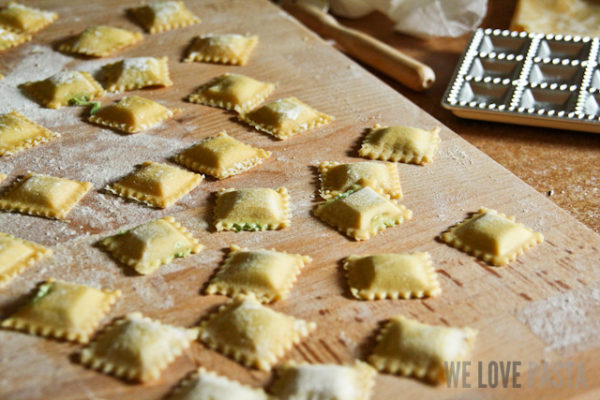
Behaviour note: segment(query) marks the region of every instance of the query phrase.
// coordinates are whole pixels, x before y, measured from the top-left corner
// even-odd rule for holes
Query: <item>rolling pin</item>
[[[283,8],[299,19],[306,26],[320,35],[334,40],[350,55],[410,88],[417,91],[422,91],[432,86],[435,81],[435,73],[430,67],[416,60],[386,44],[362,32],[342,26],[335,18],[311,2],[286,0],[282,2]]]

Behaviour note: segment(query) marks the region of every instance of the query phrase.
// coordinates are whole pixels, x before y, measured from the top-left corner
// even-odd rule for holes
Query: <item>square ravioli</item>
[[[294,97],[288,97],[271,102],[249,112],[240,114],[239,118],[260,131],[268,133],[282,140],[314,128],[325,125],[334,120],[334,117],[320,112],[302,102]]]
[[[206,294],[221,294],[231,296],[242,294],[252,294],[261,302],[269,302],[286,298],[290,290],[304,266],[312,261],[310,257],[301,255],[262,249],[252,250],[233,245],[223,265],[211,280],[206,290]]]
[[[379,254],[363,256],[353,255],[346,258],[343,265],[351,292],[356,298],[368,300],[390,298],[394,299],[403,298],[421,298],[427,296],[437,296],[442,292],[432,263],[430,254],[426,252],[415,252],[413,253]]]
[[[452,246],[481,259],[493,265],[500,266],[510,263],[529,248],[543,241],[543,235],[515,221],[515,217],[509,217],[492,209],[481,208],[477,213],[449,229],[441,235],[441,239]]]
[[[191,254],[200,252],[204,247],[180,224],[172,217],[165,217],[136,227],[124,232],[103,239],[100,243],[115,259],[133,268],[140,274],[144,275],[152,273],[158,269],[161,265],[169,263],[176,258],[181,258]]]
[[[104,77],[104,84],[107,90],[111,92],[130,90],[134,90],[154,86],[168,87],[174,85],[169,76],[168,57],[154,58],[156,57],[136,57],[134,58],[127,58],[117,62],[106,65],[102,67],[102,73]]]
[[[136,133],[151,128],[174,115],[173,111],[154,101],[149,99],[134,95],[123,98],[115,104],[105,106],[89,117],[89,121],[93,123],[105,126],[128,133]]]
[[[34,33],[42,29],[55,21],[58,17],[57,13],[42,10],[11,2],[7,6],[0,10],[0,27],[17,32],[24,33]]]
[[[239,296],[222,306],[205,320],[201,322],[199,339],[209,347],[219,351],[241,363],[249,367],[254,367],[267,371],[288,351],[316,328],[316,324],[302,320],[293,317],[273,310],[259,303],[253,295]]]
[[[75,37],[63,43],[59,47],[60,51],[68,53],[74,53],[92,57],[105,57],[127,47],[134,45],[143,39],[143,35],[138,32],[134,32],[110,26],[91,26]]]
[[[16,111],[13,111],[7,114],[0,114],[0,156],[13,154],[26,149],[48,141],[61,135],[51,131],[35,123]]]
[[[64,219],[69,212],[83,197],[91,188],[92,184],[88,182],[82,182],[56,177],[33,173],[29,173],[22,178],[18,180],[5,191],[0,197],[0,209],[11,211],[17,211],[26,214],[34,215],[58,219]]]
[[[23,34],[11,31],[4,28],[0,27],[0,51],[6,50],[10,48],[14,47],[31,40],[31,36],[27,34]]]
[[[271,152],[260,148],[256,148],[232,138],[225,131],[221,131],[218,135],[203,139],[198,143],[175,156],[175,161],[180,164],[192,170],[210,175],[220,179],[239,174],[248,170],[260,164],[271,155]]]
[[[153,3],[134,8],[128,10],[139,23],[150,33],[157,33],[191,25],[198,23],[200,20],[190,12],[182,1],[158,1]]]
[[[330,199],[350,190],[357,190],[364,187],[370,187],[377,192],[393,199],[402,199],[402,191],[397,166],[391,163],[373,162],[340,163],[336,162],[321,162],[319,167],[321,187],[320,192],[321,196],[325,199]]]
[[[431,163],[437,151],[440,140],[439,134],[440,128],[436,127],[430,131],[417,128],[400,126],[386,127],[375,125],[366,136],[359,151],[359,156],[371,159],[418,164],[422,165],[427,163]]]
[[[144,162],[137,170],[109,186],[107,190],[113,193],[126,198],[135,200],[154,207],[165,208],[170,206],[194,189],[202,180],[203,176],[170,165],[154,162]]]
[[[274,89],[275,85],[271,83],[259,81],[241,74],[226,73],[214,78],[200,87],[188,97],[189,101],[196,103],[242,112],[252,109],[258,104],[262,103],[266,97],[268,97]]]
[[[180,383],[166,400],[215,400],[219,399],[242,400],[274,400],[264,392],[263,388],[253,388],[236,382],[200,367],[184,379]]]
[[[1,323],[2,327],[23,331],[34,334],[83,343],[87,343],[99,324],[101,319],[106,315],[121,293],[119,290],[98,289],[65,281],[50,279],[39,286],[35,295],[29,302],[20,308]]]
[[[187,52],[184,62],[204,62],[239,65],[244,65],[248,62],[249,57],[259,40],[257,36],[245,36],[238,34],[213,34],[209,35],[203,35],[195,37]]]
[[[404,223],[412,218],[412,212],[402,205],[393,202],[374,191],[369,186],[356,191],[348,191],[316,207],[315,215],[324,221],[356,240],[366,240],[375,235],[380,231],[398,224]]]
[[[477,334],[475,330],[468,328],[445,327],[429,325],[401,316],[397,316],[390,319],[377,336],[377,344],[368,360],[370,364],[380,371],[408,376],[413,376],[435,383],[446,382],[445,362],[458,361],[465,361],[469,356]]]
[[[369,365],[357,360],[354,365],[316,364],[304,364],[286,363],[276,367],[277,377],[268,390],[281,400],[368,400],[371,396],[371,392],[374,385],[377,372]]]
[[[16,276],[29,267],[33,265],[38,261],[52,254],[52,250],[37,244],[17,238],[12,235],[6,233],[0,232],[0,288],[10,282]],[[3,179],[0,173],[0,181]]]
[[[138,312],[128,314],[102,330],[91,343],[79,351],[79,356],[81,363],[89,367],[124,379],[145,382],[151,380],[158,379],[163,369],[188,348],[193,340],[197,338],[198,328],[185,328],[164,324],[146,317]]]
[[[42,81],[28,82],[23,85],[24,89],[39,101],[45,107],[54,109],[69,105],[77,98],[81,98],[87,101],[103,96],[105,92],[101,85],[94,79],[90,73],[78,71],[62,71]]]
[[[286,188],[273,189],[269,188],[250,188],[246,189],[221,189],[218,193],[214,214],[216,231],[228,230],[241,231],[274,230],[284,228],[290,225],[289,195]]]

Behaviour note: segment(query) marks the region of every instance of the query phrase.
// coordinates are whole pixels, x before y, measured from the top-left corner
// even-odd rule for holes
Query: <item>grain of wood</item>
[[[303,270],[288,299],[274,303],[273,308],[319,324],[315,334],[291,351],[285,359],[313,362],[349,362],[356,357],[364,360],[372,349],[375,330],[390,316],[400,314],[433,324],[473,327],[480,330],[472,360],[521,360],[526,367],[529,362],[572,360],[585,362],[588,394],[600,389],[600,340],[597,334],[600,237],[445,127],[441,132],[442,142],[434,163],[426,167],[398,164],[405,194],[402,203],[414,212],[414,219],[364,242],[353,242],[311,215],[319,201],[316,171],[320,161],[358,162],[357,145],[371,125],[407,124],[430,129],[440,123],[264,0],[187,1],[188,8],[202,19],[202,24],[146,37],[142,43],[106,60],[87,60],[75,58],[61,65],[65,68],[95,69],[118,58],[140,56],[168,56],[174,87],[133,92],[182,110],[175,118],[146,133],[126,136],[83,122],[83,109],[65,108],[43,116],[62,138],[18,155],[0,158],[0,171],[9,174],[8,181],[28,170],[93,182],[96,188],[70,213],[67,223],[16,214],[0,213],[0,229],[54,248],[54,257],[28,270],[0,292],[0,315],[7,315],[41,281],[49,277],[122,290],[123,294],[106,321],[134,310],[169,324],[192,326],[228,298],[221,296],[202,296],[201,291],[232,243],[249,248],[270,248],[312,256],[314,261]],[[164,371],[159,381],[136,386],[82,367],[71,358],[79,346],[4,330],[0,332],[0,399],[160,399],[187,373],[199,365],[252,386],[267,385],[270,374],[248,369],[198,343]],[[237,139],[274,152],[264,164],[244,174],[223,180],[208,179],[168,210],[156,210],[100,192],[101,188],[131,171],[134,165],[149,160],[163,162],[198,140],[224,130]],[[280,142],[237,122],[232,113],[183,101],[197,86],[224,72],[242,73],[260,80],[280,83],[270,99],[293,96],[337,118],[334,123]],[[348,292],[341,269],[341,260],[349,254],[429,250],[440,276],[443,293],[439,297],[422,300],[357,301]],[[504,212],[545,235],[546,241],[503,269],[491,267],[434,239],[437,235],[483,205]],[[208,247],[201,253],[174,261],[151,276],[135,276],[93,244],[110,234],[166,215],[173,215]],[[213,232],[211,221],[214,192],[223,187],[254,187],[288,187],[291,196],[292,226],[286,230],[266,232]],[[36,36],[31,43],[3,53],[0,63],[6,78],[0,84],[0,95],[22,96],[11,86],[19,69],[31,54],[93,24],[110,24],[129,29],[140,29],[125,16],[123,2],[111,0],[94,3],[51,0],[31,3],[60,13],[59,20]],[[531,387],[515,390],[456,389],[429,386],[411,379],[379,374],[372,399],[473,397],[562,399],[575,393],[577,388]],[[180,62],[184,50],[195,34],[232,32],[258,34],[261,41],[246,67]],[[28,106],[34,120],[36,107],[20,96],[14,102]],[[123,97],[114,93],[103,98],[104,105]],[[554,305],[562,309],[560,315],[549,315]],[[577,327],[561,332],[560,325]],[[583,312],[590,324],[580,323]]]

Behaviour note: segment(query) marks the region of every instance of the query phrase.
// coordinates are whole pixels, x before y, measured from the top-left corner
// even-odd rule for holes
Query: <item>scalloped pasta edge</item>
[[[106,187],[105,190],[123,198],[136,201],[152,207],[161,208],[168,208],[197,187],[203,180],[203,175],[183,170],[190,175],[189,180],[182,185],[176,192],[170,196],[165,197],[163,196],[144,193],[126,186],[122,184],[118,181]],[[153,162],[143,162],[141,167],[149,165]],[[124,178],[134,174],[139,171],[139,169],[125,176]]]
[[[11,155],[15,154],[19,152],[50,141],[51,140],[60,137],[60,134],[52,131],[30,120],[26,117],[18,112],[14,110],[7,114],[9,115],[13,115],[19,118],[23,119],[27,122],[32,124],[40,130],[40,134],[34,138],[31,138],[23,141],[16,145],[6,148],[0,149],[0,156]]]
[[[0,273],[0,288],[8,284],[13,279],[25,270],[44,258],[51,256],[54,251],[50,248],[45,247],[36,243],[24,240],[3,232],[0,232],[0,236],[7,236],[26,245],[34,250],[33,254],[25,260],[23,260],[11,267],[11,271]],[[0,182],[3,180],[2,176],[0,176]]]
[[[25,176],[16,179],[0,197],[0,209],[8,211],[13,211],[25,214],[44,217],[54,219],[65,219],[66,216],[87,193],[93,186],[91,182],[84,182],[76,181],[64,178],[54,177],[54,178],[76,182],[79,186],[79,190],[73,194],[70,204],[67,205],[59,210],[53,210],[47,207],[35,206],[27,205],[26,203],[14,200],[8,200],[4,198],[7,194],[9,194],[19,185],[29,178],[37,175],[46,176],[45,175],[28,172]]]
[[[442,290],[434,268],[430,253],[426,252],[412,252],[410,253],[396,253],[419,257],[423,268],[427,277],[427,289],[422,291],[413,291],[411,290],[403,292],[395,291],[391,292],[387,291],[376,291],[364,289],[356,289],[355,282],[351,279],[350,272],[351,264],[355,261],[363,258],[366,256],[350,255],[344,259],[343,266],[347,283],[353,296],[358,299],[364,300],[387,299],[407,299],[414,298],[418,299],[426,297],[435,297],[441,294]]]
[[[274,230],[283,229],[290,226],[292,217],[289,205],[290,197],[286,187],[282,187],[274,190],[281,196],[281,207],[282,207],[284,216],[282,220],[276,223],[261,224],[261,225],[256,224],[256,228],[254,229],[246,229],[255,231]],[[215,217],[214,224],[217,231],[230,230],[236,230],[235,225],[242,225],[246,226],[249,224],[254,224],[256,223],[245,221],[241,223],[235,222],[225,223],[218,219],[215,212]],[[216,209],[218,206],[218,201],[220,196],[225,193],[239,190],[232,188],[222,188],[218,191]]]
[[[87,311],[92,314],[87,317],[91,320],[85,326],[77,330],[73,330],[69,328],[60,328],[54,327],[17,317],[18,318],[9,317],[0,323],[2,327],[24,332],[34,335],[49,337],[82,343],[88,343],[91,336],[99,325],[102,319],[110,310],[121,294],[121,290],[97,289],[103,292],[105,296],[98,308]],[[56,280],[51,278],[44,282],[49,283],[56,282]]]
[[[430,130],[421,129],[432,135],[427,151],[422,155],[417,154],[410,152],[395,153],[391,151],[385,151],[375,148],[369,141],[373,134],[380,129],[390,128],[377,124],[369,130],[363,141],[359,150],[359,156],[370,159],[376,160],[407,163],[411,163],[421,165],[432,163],[441,139],[439,135],[441,128],[437,126]]]
[[[224,130],[215,136],[206,138],[182,151],[174,157],[175,162],[193,171],[206,174],[214,177],[218,179],[222,179],[243,173],[263,163],[266,159],[270,157],[272,153],[270,151],[260,148],[252,146],[243,142],[238,142],[253,149],[256,153],[254,156],[234,165],[234,167],[228,169],[224,169],[205,166],[190,157],[185,156],[184,153],[188,150],[203,143],[220,136],[227,135]]]
[[[235,254],[239,252],[249,252],[256,251],[251,249],[237,246],[238,245],[231,245],[227,257],[207,286],[205,292],[207,294],[221,294],[230,297],[234,297],[238,295],[242,295],[253,294],[260,303],[268,303],[287,298],[291,289],[297,281],[302,269],[313,260],[310,256],[279,251],[273,248],[269,250],[279,254],[283,254],[294,257],[295,261],[292,278],[281,288],[276,290],[270,294],[265,293],[258,293],[250,289],[242,288],[236,288],[236,284],[229,284],[224,280],[213,282],[215,279],[219,279],[226,268],[231,266],[231,262]],[[258,251],[266,249],[255,249]]]
[[[176,258],[177,258],[175,254],[165,258],[152,260],[153,261],[143,264],[137,260],[129,257],[119,251],[118,234],[105,238],[99,242],[115,259],[123,264],[131,267],[142,275],[150,274],[155,271],[161,266],[170,263]],[[150,221],[148,223],[160,220],[164,221],[173,227],[185,237],[189,241],[190,247],[190,254],[195,254],[203,250],[205,246],[200,243],[188,230],[171,216],[167,216],[156,220]],[[127,231],[134,229],[145,224],[143,224],[133,227]]]
[[[286,344],[276,351],[260,356],[254,355],[220,342],[211,336],[204,336],[203,333],[209,323],[230,308],[236,305],[246,297],[256,298],[252,294],[243,296],[239,295],[222,305],[199,324],[200,331],[199,336],[199,340],[206,344],[209,348],[223,353],[223,354],[248,367],[254,367],[264,371],[268,371],[276,364],[277,360],[299,343],[313,331],[316,327],[315,323],[296,318],[290,315],[279,313],[294,320],[297,330],[292,330],[290,339]]]
[[[388,171],[388,180],[391,185],[391,191],[387,191],[383,188],[379,186],[363,185],[357,182],[356,185],[360,187],[364,187],[368,186],[378,193],[390,199],[399,200],[403,198],[402,188],[398,171],[395,165],[387,162],[382,163]],[[320,186],[319,193],[323,199],[327,200],[332,199],[345,192],[337,190],[332,190],[326,189],[324,185],[325,183],[324,177],[333,167],[346,164],[356,164],[354,163],[344,163],[332,161],[323,161],[318,165]]]

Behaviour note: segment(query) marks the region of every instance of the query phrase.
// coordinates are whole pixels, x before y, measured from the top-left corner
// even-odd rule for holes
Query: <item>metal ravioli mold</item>
[[[600,133],[600,58],[599,51],[600,39],[596,38],[568,35],[531,33],[494,29],[478,29],[473,34],[442,100],[442,105],[460,117],[483,120]]]

